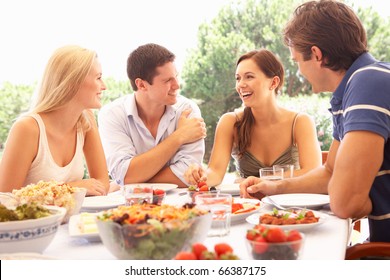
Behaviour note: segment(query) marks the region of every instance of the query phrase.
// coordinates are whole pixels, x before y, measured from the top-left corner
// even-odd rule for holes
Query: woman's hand
[[[205,171],[204,171],[202,167],[197,164],[192,164],[186,171],[184,175],[184,178],[189,184],[194,185],[201,181],[205,181],[207,180],[207,176]]]
[[[107,194],[106,189],[103,183],[98,180],[91,178],[89,179],[85,179],[68,183],[70,185],[74,187],[85,188],[87,191],[87,196],[98,196],[105,195]]]

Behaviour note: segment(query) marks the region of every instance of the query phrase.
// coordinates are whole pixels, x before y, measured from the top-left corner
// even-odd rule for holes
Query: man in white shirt
[[[164,47],[156,44],[147,44],[139,47],[130,54],[127,61],[127,73],[134,93],[122,97],[103,107],[98,116],[99,129],[106,157],[110,175],[119,185],[134,183],[151,182],[172,183],[184,187],[188,186],[183,176],[185,171],[192,163],[202,164],[205,148],[204,139],[206,135],[206,128],[199,107],[192,101],[178,94],[180,86],[177,78],[178,74],[174,63],[175,55]]]

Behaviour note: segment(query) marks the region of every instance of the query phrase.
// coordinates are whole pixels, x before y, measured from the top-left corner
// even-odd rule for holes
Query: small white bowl
[[[61,207],[53,206],[43,206],[52,212],[52,215],[42,218],[17,221],[0,222],[0,253],[9,253],[30,252],[41,253],[48,247],[55,235],[66,213],[66,209]]]

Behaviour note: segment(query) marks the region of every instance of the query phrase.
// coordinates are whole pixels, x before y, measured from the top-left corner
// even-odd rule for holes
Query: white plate
[[[218,189],[223,193],[229,193],[233,195],[239,195],[240,193],[239,183],[235,183],[231,184],[221,184],[215,187]]]
[[[324,205],[329,204],[329,195],[318,194],[296,193],[294,194],[286,194],[274,195],[270,196],[274,201],[284,207],[298,207],[310,209],[321,209]],[[263,197],[262,201],[268,204],[273,204],[269,202],[267,197]]]
[[[235,198],[234,198],[234,203],[250,203],[254,205],[258,204],[260,202],[260,206],[258,206],[258,208],[251,211],[239,214],[231,214],[231,221],[232,223],[236,223],[240,222],[245,221],[245,217],[246,218],[254,213],[258,211],[263,207],[264,207],[264,203],[263,203],[260,201],[256,199]]]
[[[98,232],[94,233],[85,233],[81,232],[79,227],[78,224],[80,221],[80,214],[76,215],[74,215],[70,217],[68,228],[69,234],[71,237],[78,238],[84,238],[90,241],[101,241],[100,236]],[[97,213],[95,214],[91,214],[93,215],[97,215]]]
[[[125,200],[123,196],[118,194],[110,194],[112,195],[102,196],[95,196],[85,197],[82,206],[82,211],[88,210],[92,210],[96,211],[100,210],[104,210],[117,207],[118,206],[123,205],[125,204]]]
[[[150,187],[154,189],[161,189],[165,191],[166,192],[170,191],[170,190],[178,188],[178,186],[177,184],[161,183],[141,183],[139,184],[126,184],[128,185],[144,187]]]
[[[305,231],[313,228],[320,225],[327,219],[328,215],[326,214],[315,211],[313,211],[314,215],[317,217],[319,217],[319,221],[316,223],[303,224],[283,225],[274,225],[264,224],[265,226],[270,227],[278,227],[284,230],[292,230],[294,229],[300,231]],[[246,218],[247,222],[254,225],[258,225],[259,223],[260,216],[267,213],[273,213],[269,211],[265,212],[261,211],[257,213],[255,213]]]

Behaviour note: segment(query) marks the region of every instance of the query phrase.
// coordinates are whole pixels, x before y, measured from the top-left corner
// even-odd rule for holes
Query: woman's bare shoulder
[[[228,122],[233,122],[235,123],[238,119],[242,118],[243,112],[243,110],[241,109],[236,109],[235,111],[231,112],[224,113],[221,117],[220,120],[222,120],[222,119]]]
[[[16,134],[19,135],[23,135],[23,137],[29,137],[27,138],[34,137],[38,137],[39,135],[39,127],[35,119],[30,116],[24,116],[16,120],[12,126],[10,133]]]

